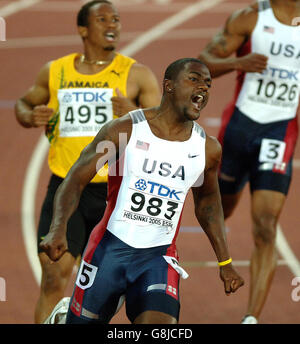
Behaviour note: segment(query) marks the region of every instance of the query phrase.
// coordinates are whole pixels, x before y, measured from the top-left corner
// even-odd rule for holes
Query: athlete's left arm
[[[68,220],[77,208],[80,200],[81,194],[84,188],[93,178],[104,165],[107,162],[112,164],[116,161],[118,154],[122,154],[123,150],[126,147],[120,143],[121,133],[126,140],[130,138],[132,123],[131,119],[129,115],[109,122],[103,126],[91,143],[84,148],[78,159],[71,168],[64,180],[60,185],[56,192],[53,205],[53,214],[49,232],[40,244],[40,246],[50,258],[55,261],[59,259],[64,253],[68,249],[66,237]]]
[[[215,138],[207,136],[206,143],[206,166],[204,174],[204,181],[201,186],[192,189],[193,193],[195,208],[195,213],[199,223],[208,237],[219,262],[227,261],[230,257],[226,236],[224,218],[218,182],[218,168],[221,157],[221,146]],[[230,263],[220,267],[220,276],[223,281],[226,294],[236,291],[244,283],[242,278],[237,274]]]
[[[159,106],[161,101],[161,91],[157,79],[154,74],[149,67],[141,64],[134,64],[132,70],[132,77],[135,79],[138,90],[136,99],[136,103],[139,107],[144,108],[149,108]]]
[[[256,3],[240,10],[235,11],[227,20],[223,29],[215,35],[202,51],[198,57],[201,60],[207,65],[213,78],[217,77],[235,70],[246,72],[256,72],[261,73],[266,68],[267,62],[267,56],[255,53],[250,53],[243,56],[232,56],[232,54],[236,53],[241,47],[251,36],[256,24],[258,13],[258,5]]]
[[[127,97],[125,97],[117,87],[116,92],[117,96],[111,98],[112,101],[114,114],[119,117],[123,116],[130,111],[134,110],[138,108],[146,108],[155,107],[160,105],[161,97],[161,93],[158,82],[154,74],[148,67],[138,63],[134,63],[131,67],[127,83]]]

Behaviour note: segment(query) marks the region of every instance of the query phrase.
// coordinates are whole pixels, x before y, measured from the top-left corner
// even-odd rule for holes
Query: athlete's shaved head
[[[91,1],[83,5],[78,13],[77,18],[77,26],[83,26],[87,27],[88,25],[88,19],[90,11],[90,8],[96,5],[101,4],[108,4],[112,6],[113,6],[112,2],[111,2],[107,0],[93,0],[95,1]]]
[[[183,70],[186,64],[189,63],[193,62],[201,64],[207,67],[205,64],[205,63],[198,59],[194,58],[183,58],[175,61],[168,66],[165,72],[164,79],[169,80],[176,80],[177,77],[180,71]]]

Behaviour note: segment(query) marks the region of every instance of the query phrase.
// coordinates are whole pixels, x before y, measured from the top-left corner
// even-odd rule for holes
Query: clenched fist
[[[256,72],[261,73],[266,69],[267,65],[268,58],[267,56],[255,53],[251,53],[249,54],[239,58],[238,61],[237,65],[237,69],[246,72]]]
[[[49,232],[43,239],[39,246],[42,248],[42,249],[48,256],[52,261],[56,261],[60,259],[64,253],[68,250],[68,246],[66,238],[66,236],[58,233],[49,231]]]
[[[38,105],[33,108],[33,111],[31,115],[31,119],[30,122],[31,126],[36,127],[47,125],[49,120],[53,114],[54,112],[54,110],[50,108],[45,105]]]
[[[117,96],[112,97],[111,100],[112,102],[114,115],[120,117],[137,108],[130,99],[126,98],[121,92],[118,88],[116,88],[116,92]]]
[[[220,277],[224,284],[224,290],[226,294],[227,295],[231,295],[229,294],[233,293],[242,286],[244,285],[244,281],[242,277],[235,271],[231,264],[227,264],[229,265],[223,266],[220,269]]]

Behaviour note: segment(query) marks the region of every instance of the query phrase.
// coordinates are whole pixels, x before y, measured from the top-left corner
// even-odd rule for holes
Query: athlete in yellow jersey
[[[119,39],[121,24],[119,14],[111,2],[104,0],[88,2],[82,7],[77,16],[78,31],[83,41],[84,54],[75,53],[47,63],[41,70],[34,85],[17,101],[15,110],[18,121],[25,127],[45,127],[50,144],[48,159],[49,167],[52,173],[46,197],[42,208],[38,231],[38,244],[48,232],[51,223],[54,194],[85,146],[92,141],[97,132],[105,123],[138,107],[149,107],[158,106],[160,102],[160,88],[154,75],[148,67],[137,63],[134,59],[122,55],[116,52],[116,46]],[[59,260],[52,264],[45,253],[38,249],[42,272],[41,291],[35,311],[35,323],[43,323],[56,304],[63,296],[77,256],[82,253],[91,231],[100,220],[104,212],[106,204],[106,190],[107,173],[102,171],[86,186],[76,211],[69,220],[67,233],[68,243],[68,252]]]
[[[113,107],[111,98],[116,95],[116,89],[120,90],[122,94],[127,95],[127,89],[128,75],[135,60],[117,53],[111,63],[97,73],[89,75],[80,74],[75,67],[75,61],[83,55],[74,53],[70,55],[63,57],[51,63],[49,74],[49,87],[50,99],[47,107],[54,109],[54,114],[49,120],[46,133],[50,142],[50,148],[48,161],[51,171],[58,176],[64,178],[72,165],[74,164],[83,148],[92,140],[102,126],[109,121],[113,119]],[[107,182],[107,174],[98,173],[92,182]]]

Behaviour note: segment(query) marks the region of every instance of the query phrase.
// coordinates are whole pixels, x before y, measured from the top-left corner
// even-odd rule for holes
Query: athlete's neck
[[[161,105],[155,109],[156,114],[153,116],[151,116],[151,119],[147,118],[150,126],[154,134],[159,137],[167,140],[176,141],[184,141],[189,139],[193,125],[193,121],[185,118],[182,114],[178,113],[166,102],[163,99]]]
[[[295,18],[300,16],[300,0],[272,0],[271,3],[272,9],[274,14],[278,21],[286,25],[294,26],[292,25],[293,21]]]
[[[272,6],[289,6],[294,7],[296,8],[300,6],[300,0],[269,0]]]
[[[98,48],[92,47],[84,43],[84,53],[75,60],[75,68],[79,73],[84,74],[95,74],[106,68],[113,60],[116,55],[115,49],[111,49],[107,50],[104,48]]]
[[[115,51],[92,51],[88,49],[84,49],[84,56],[87,63],[90,62],[97,61],[101,61],[109,63],[114,59],[115,55]]]
[[[114,58],[116,53],[115,52],[115,48],[112,46],[105,47],[101,47],[93,45],[88,42],[84,42],[84,52],[85,60],[90,61],[107,61],[111,62]]]
[[[74,64],[75,64],[75,68],[79,73],[87,75],[97,74],[98,73],[110,65],[110,64],[113,60],[115,56],[115,52],[111,52],[107,54],[87,53],[89,52],[84,51],[84,53],[76,58]]]

